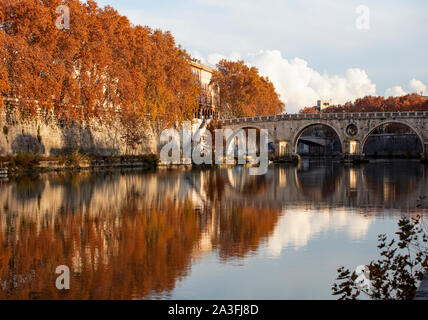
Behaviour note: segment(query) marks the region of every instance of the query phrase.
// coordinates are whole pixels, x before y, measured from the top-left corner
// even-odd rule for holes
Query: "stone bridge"
[[[277,158],[290,154],[296,153],[299,139],[305,129],[313,125],[324,125],[329,127],[335,131],[340,141],[342,149],[342,154],[347,155],[364,156],[364,146],[368,138],[375,129],[382,125],[392,123],[399,123],[411,128],[420,139],[423,151],[421,155],[423,159],[427,157],[428,141],[428,112],[424,111],[418,112],[371,112],[349,113],[328,113],[306,114],[286,114],[219,120],[219,124],[224,128],[229,128],[235,131],[242,129],[251,128],[264,129],[268,130],[270,139],[275,145],[275,151]]]

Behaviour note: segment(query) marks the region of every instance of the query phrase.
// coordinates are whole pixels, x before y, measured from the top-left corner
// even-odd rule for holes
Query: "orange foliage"
[[[219,85],[221,94],[222,114],[223,118],[241,117],[256,116],[263,115],[278,114],[284,112],[284,103],[280,100],[279,96],[276,92],[274,87],[267,77],[260,76],[257,68],[246,66],[243,61],[233,62],[225,60],[221,60],[217,65],[218,71],[214,73],[211,82]]]
[[[359,112],[387,112],[410,111],[428,111],[428,100],[417,94],[410,94],[398,97],[390,97],[386,98],[379,96],[368,96],[357,99],[353,102],[348,102],[343,105],[330,106],[322,111],[324,113]],[[302,113],[318,113],[317,107],[306,107],[299,111]]]
[[[68,211],[59,215],[53,220],[44,220],[42,229],[38,229],[35,221],[27,221],[18,226],[19,233],[10,226],[11,234],[0,233],[0,238],[3,248],[0,253],[0,274],[3,288],[0,292],[0,299],[129,299],[133,297],[141,298],[155,294],[159,295],[172,290],[177,279],[186,275],[190,265],[195,242],[199,239],[198,218],[190,203],[185,202],[176,207],[171,201],[165,201],[165,209],[151,210],[144,212],[138,211],[134,208],[123,208],[119,217],[108,213],[89,218],[85,213]],[[55,284],[56,275],[55,270],[58,265],[68,265],[71,271],[70,290],[65,291],[57,290]]]
[[[166,295],[174,289],[176,281],[186,276],[192,264],[192,259],[199,256],[199,242],[201,238],[201,230],[208,230],[212,220],[207,211],[195,210],[190,200],[176,202],[166,198],[161,207],[143,210],[138,208],[131,193],[128,200],[117,213],[106,211],[89,211],[68,209],[51,217],[47,216],[27,219],[15,213],[9,212],[15,218],[0,221],[0,242],[2,246],[0,253],[0,299],[118,299],[147,298]],[[261,243],[271,235],[279,218],[280,210],[267,208],[233,207],[228,215],[217,208],[219,214],[214,216],[215,224],[219,226],[219,231],[215,227],[211,235],[214,247],[216,247],[222,260],[227,260],[244,257],[255,252]],[[69,266],[71,274],[70,290],[56,290],[55,281],[58,276],[54,271],[59,264]]]
[[[6,60],[5,39],[5,35],[4,31],[0,28],[0,97],[6,94],[9,90],[9,84],[6,65]],[[0,25],[4,24],[3,23],[3,18],[1,10],[0,12]],[[3,99],[0,99],[0,110],[2,109],[3,105]]]
[[[304,113],[309,114],[318,113],[318,109],[315,107],[305,107],[298,112],[304,114],[306,114]]]
[[[131,109],[141,119],[148,117],[153,120],[161,118],[168,122],[190,117],[197,107],[196,101],[200,90],[195,83],[187,61],[188,57],[187,53],[175,44],[175,40],[170,33],[139,26],[133,27],[127,18],[120,15],[112,7],[99,8],[95,2],[90,0],[83,3],[77,0],[67,1],[71,16],[69,29],[59,30],[56,26],[56,21],[59,16],[56,12],[56,7],[62,4],[62,0],[43,0],[39,1],[27,0],[2,0],[0,6],[0,17],[3,21],[0,36],[2,50],[0,58],[0,94],[19,99],[18,107],[22,114],[35,115],[38,111],[44,114],[52,112],[60,119],[75,120],[98,118],[116,113],[117,111]]]
[[[221,211],[219,219],[221,233],[215,235],[213,242],[219,251],[219,255],[222,260],[229,260],[235,258],[243,258],[248,255],[256,252],[262,242],[269,237],[273,232],[280,216],[280,210],[273,208],[262,208],[262,209],[251,207],[232,207],[227,211]]]

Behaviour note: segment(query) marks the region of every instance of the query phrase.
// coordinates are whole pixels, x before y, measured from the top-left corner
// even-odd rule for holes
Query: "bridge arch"
[[[246,124],[232,129],[233,133],[231,135],[226,141],[225,151],[226,149],[227,151],[230,145],[234,140],[234,139],[241,131],[242,130],[252,129],[261,130],[267,130],[269,142],[275,143],[275,139],[273,133],[267,128],[263,128],[265,127],[250,124]]]
[[[335,132],[338,139],[339,139],[341,148],[341,152],[344,152],[344,148],[343,144],[344,140],[343,135],[342,135],[340,130],[339,130],[333,125],[325,122],[319,121],[315,122],[307,123],[298,129],[297,133],[294,136],[291,142],[292,144],[292,151],[293,153],[297,153],[297,148],[299,140],[305,130],[313,126],[320,125],[325,126],[331,129]]]
[[[411,129],[418,136],[420,143],[422,147],[422,153],[425,153],[425,149],[424,138],[422,134],[412,125],[405,121],[395,120],[386,120],[388,121],[383,121],[379,123],[368,131],[363,137],[362,141],[361,142],[361,151],[364,152],[364,148],[367,141],[374,131],[380,127],[386,124],[398,124],[403,125]]]

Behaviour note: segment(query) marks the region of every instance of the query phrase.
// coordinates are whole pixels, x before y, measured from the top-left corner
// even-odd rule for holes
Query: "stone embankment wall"
[[[0,156],[13,155],[19,152],[31,152],[46,156],[55,156],[61,154],[66,154],[76,150],[82,153],[101,155],[107,156],[111,155],[140,154],[157,153],[160,130],[153,125],[144,125],[144,137],[141,144],[135,149],[130,148],[123,137],[125,130],[119,121],[110,124],[106,124],[96,120],[89,122],[72,123],[68,124],[53,119],[49,120],[41,119],[24,120],[12,116],[3,110],[0,115]]]

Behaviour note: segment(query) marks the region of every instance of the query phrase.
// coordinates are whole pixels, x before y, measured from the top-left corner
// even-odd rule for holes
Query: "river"
[[[336,299],[330,292],[339,266],[353,269],[378,257],[377,238],[379,234],[395,235],[400,216],[427,215],[428,203],[417,199],[428,194],[427,167],[416,161],[380,161],[354,166],[347,166],[334,161],[322,162],[304,160],[300,165],[271,166],[265,176],[250,176],[246,167],[222,168],[207,170],[161,170],[149,173],[136,170],[107,172],[55,173],[19,177],[0,182],[0,299]],[[58,290],[54,284],[58,276],[55,271],[59,265],[67,266],[71,273],[70,290]]]

